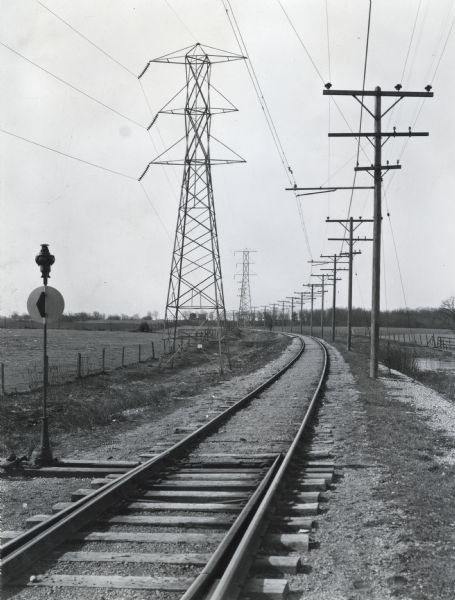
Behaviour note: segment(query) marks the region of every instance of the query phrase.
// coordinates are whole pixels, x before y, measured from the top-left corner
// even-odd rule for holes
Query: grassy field
[[[77,376],[78,354],[81,353],[81,367],[84,375],[101,370],[103,349],[105,349],[105,369],[119,368],[122,362],[122,348],[124,348],[124,364],[138,363],[140,344],[142,361],[152,356],[152,342],[154,343],[156,358],[161,355],[163,348],[163,333],[149,333],[110,331],[61,330],[50,330],[48,334],[48,349],[50,376],[50,383],[61,383]],[[3,363],[5,379],[4,384],[6,393],[27,391],[40,385],[42,377],[43,337],[41,330],[31,329],[0,329],[0,363]]]

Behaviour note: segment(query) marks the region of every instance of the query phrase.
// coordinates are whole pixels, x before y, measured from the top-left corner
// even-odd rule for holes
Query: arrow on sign
[[[40,294],[38,301],[37,300],[36,305],[41,316],[43,319],[46,315],[46,295],[44,291]]]

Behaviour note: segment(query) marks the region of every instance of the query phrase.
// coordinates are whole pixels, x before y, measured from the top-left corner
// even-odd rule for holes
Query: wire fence
[[[48,359],[48,379],[49,385],[59,385],[80,379],[155,359],[160,354],[164,351],[164,344],[162,349],[155,348],[155,342],[105,347],[85,353],[77,352],[71,360]],[[39,390],[42,386],[43,376],[43,363],[34,362],[20,367],[0,363],[0,389],[2,395],[35,391]]]
[[[169,336],[147,343],[123,345],[111,345],[91,350],[87,352],[76,352],[69,358],[48,357],[48,385],[55,386],[109,372],[121,368],[139,364],[171,354],[177,351],[192,348],[196,349],[205,347],[208,342],[217,339],[217,329],[213,327],[203,328],[179,328],[175,341]],[[31,392],[41,390],[43,383],[43,363],[35,361],[25,365],[17,365],[0,363],[0,392],[2,396],[11,394]]]

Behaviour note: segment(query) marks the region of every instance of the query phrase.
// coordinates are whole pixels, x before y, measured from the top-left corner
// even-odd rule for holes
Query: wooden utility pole
[[[306,292],[301,291],[297,291],[293,293],[295,294],[299,294],[300,298],[300,320],[299,318],[300,324],[300,333],[302,336],[303,332],[303,312],[304,296],[309,294]]]
[[[401,165],[382,165],[382,147],[390,138],[420,136],[428,136],[428,132],[412,132],[410,126],[407,132],[397,132],[395,128],[390,132],[382,132],[382,118],[399,102],[405,97],[424,98],[433,97],[430,86],[426,86],[426,92],[402,92],[400,83],[395,87],[395,91],[383,91],[379,86],[372,90],[332,90],[329,83],[323,91],[323,95],[353,96],[374,119],[374,132],[342,133],[329,133],[329,137],[366,137],[372,144],[374,148],[374,164],[368,167],[355,166],[355,171],[367,171],[373,176],[374,186],[374,208],[373,241],[371,332],[370,357],[370,377],[377,378],[378,372],[379,328],[380,296],[380,265],[381,253],[382,187],[383,171],[387,172],[391,169],[401,169]],[[398,98],[382,113],[382,97]],[[365,97],[373,97],[375,101],[374,111],[370,110],[364,102]]]
[[[333,255],[321,255],[321,258],[333,258],[333,267],[329,268],[321,268],[322,271],[332,271],[333,280],[333,289],[332,312],[332,341],[335,341],[336,325],[336,315],[335,317],[336,309],[336,293],[337,289],[336,282],[340,280],[340,278],[337,278],[337,271],[346,271],[347,269],[338,267],[337,261],[341,257],[335,254]],[[339,263],[342,264],[347,264],[345,263]]]
[[[313,334],[313,321],[314,307],[315,289],[313,288],[318,288],[322,287],[322,284],[315,284],[312,283],[308,284],[302,284],[306,287],[307,287],[311,288],[310,297],[311,302],[310,315],[310,331],[309,335],[312,336]]]
[[[339,241],[343,242],[347,241],[349,249],[347,253],[340,252],[340,256],[347,256],[349,265],[348,270],[348,300],[347,323],[347,349],[351,351],[352,343],[352,300],[353,278],[353,259],[354,255],[362,253],[359,251],[354,251],[354,243],[368,241],[372,241],[372,238],[354,238],[354,231],[363,223],[372,223],[374,219],[355,219],[352,216],[348,219],[333,219],[327,218],[326,222],[340,223],[349,234],[348,241],[346,237],[340,238],[328,238],[329,241]]]
[[[294,306],[294,300],[299,299],[291,295],[291,297],[287,296],[286,298],[290,300],[291,300],[291,332],[293,332],[293,324]]]
[[[320,330],[320,336],[323,340],[324,334],[324,295],[327,290],[325,289],[326,285],[330,285],[327,282],[328,277],[324,274],[312,274],[311,277],[317,277],[321,280],[321,284],[312,284],[312,286],[321,288],[321,307]],[[325,262],[321,264],[326,264]]]

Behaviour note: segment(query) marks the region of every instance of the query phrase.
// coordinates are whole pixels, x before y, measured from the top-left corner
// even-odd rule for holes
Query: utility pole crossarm
[[[399,132],[394,131],[390,132],[382,132],[379,134],[372,132],[360,132],[355,133],[343,132],[336,132],[328,133],[328,137],[355,137],[353,138],[363,137],[372,138],[378,135],[381,137],[414,137],[416,136],[421,137],[425,137],[429,136],[429,132],[414,132],[410,131],[406,132]]]
[[[403,167],[402,166],[398,164],[396,165],[382,165],[378,167],[382,170],[387,170],[400,169]],[[375,168],[374,164],[370,166],[366,166],[362,167],[358,166],[354,167],[354,171],[370,171],[375,169]]]
[[[328,217],[327,216],[326,221],[326,222],[341,223],[349,223],[352,219],[332,219]],[[372,219],[361,219],[363,218],[356,219],[352,218],[353,223],[374,222],[374,220]]]
[[[379,95],[385,97],[397,97],[404,98],[408,97],[419,98],[430,98],[434,96],[434,93],[430,91],[422,92],[411,92],[376,90],[339,90],[325,89],[323,91],[323,95],[337,95],[367,97],[369,96],[374,97]]]
[[[372,241],[373,241],[373,238],[369,238],[365,237],[364,238],[356,237],[358,238],[353,238],[353,242]],[[348,241],[347,238],[326,238],[330,241]]]

